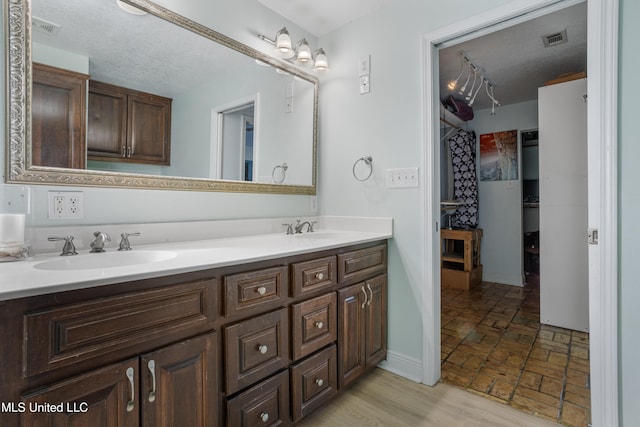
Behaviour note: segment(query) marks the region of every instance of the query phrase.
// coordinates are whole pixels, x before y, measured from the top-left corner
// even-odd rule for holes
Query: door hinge
[[[593,245],[597,245],[598,243],[598,229],[588,229],[588,243]]]

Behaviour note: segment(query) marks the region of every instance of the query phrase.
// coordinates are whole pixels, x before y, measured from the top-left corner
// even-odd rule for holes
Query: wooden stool
[[[468,230],[461,230],[441,229],[441,286],[444,287],[469,290],[482,281],[482,268],[480,254],[482,233],[482,229]]]

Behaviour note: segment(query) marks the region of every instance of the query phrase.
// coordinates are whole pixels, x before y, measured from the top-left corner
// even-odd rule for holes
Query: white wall
[[[538,117],[537,100],[513,105],[497,107],[495,116],[490,116],[490,110],[476,110],[474,119],[469,122],[469,128],[474,130],[478,137],[482,134],[500,131],[518,130],[518,179],[507,181],[479,181],[479,227],[483,229],[482,250],[483,280],[519,286],[523,285],[523,263],[522,250],[523,246],[522,211],[522,154],[520,138],[520,131],[537,127]],[[479,169],[479,142],[478,144],[477,163]]]
[[[620,367],[620,385],[621,425],[625,427],[637,426],[640,419],[640,367],[637,356],[640,352],[640,336],[637,329],[640,324],[640,311],[638,305],[640,294],[638,262],[640,251],[638,244],[640,240],[640,222],[637,215],[640,210],[640,168],[637,163],[640,158],[640,142],[638,136],[638,100],[640,96],[637,71],[640,67],[640,51],[637,47],[637,41],[640,37],[640,27],[638,23],[640,16],[640,2],[633,0],[620,0],[620,16],[621,22],[620,43],[619,136],[620,149],[619,154],[619,229],[620,277],[619,281]]]

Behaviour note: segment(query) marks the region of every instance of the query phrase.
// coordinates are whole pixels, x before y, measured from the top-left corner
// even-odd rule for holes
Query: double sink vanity
[[[138,225],[144,230],[131,251],[118,251],[116,241],[102,253],[89,253],[85,240],[77,236],[79,256],[59,256],[60,242],[52,243],[57,253],[36,256],[28,260],[0,265],[0,309],[2,336],[0,382],[1,424],[9,426],[70,425],[95,425],[99,421],[118,420],[111,425],[249,426],[294,424],[329,400],[386,357],[387,239],[392,237],[391,219],[320,218],[319,231],[288,235],[283,232],[232,236],[231,230],[278,229],[276,220],[219,221],[180,224],[181,236],[199,231],[204,240],[173,241],[166,224]],[[146,243],[143,236],[163,231],[167,242]],[[226,237],[208,237],[205,230],[225,229]],[[76,234],[90,236],[90,227],[82,227]],[[110,234],[123,227],[109,225]]]

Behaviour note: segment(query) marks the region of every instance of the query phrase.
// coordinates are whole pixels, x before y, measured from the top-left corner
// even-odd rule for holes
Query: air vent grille
[[[38,18],[34,17],[32,19],[32,27],[33,31],[35,31],[53,36],[57,35],[61,27],[57,24]]]
[[[541,38],[543,38],[544,46],[547,47],[553,46],[565,43],[568,41],[567,38],[566,29],[556,33],[546,35]]]

